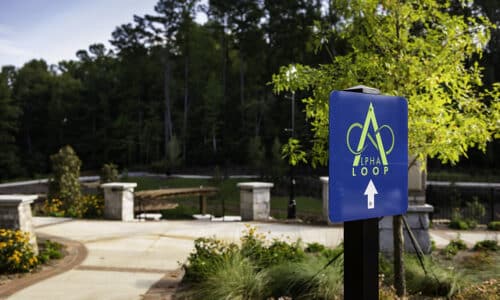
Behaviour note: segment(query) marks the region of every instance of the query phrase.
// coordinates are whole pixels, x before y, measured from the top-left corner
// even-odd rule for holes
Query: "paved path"
[[[300,238],[306,243],[317,242],[333,247],[339,244],[343,238],[343,229],[339,227],[326,227],[291,224],[240,222],[178,221],[140,222],[96,221],[63,219],[59,218],[35,218],[36,233],[73,239],[84,244],[88,251],[86,259],[78,266],[68,271],[32,285],[12,295],[9,299],[170,299],[169,294],[161,292],[166,290],[173,294],[176,284],[181,279],[180,264],[185,261],[193,247],[194,240],[198,237],[216,237],[223,240],[237,242],[248,224],[257,227],[259,232],[266,233],[269,237],[293,240]],[[446,230],[431,230],[431,236],[439,247],[446,245],[448,241],[457,237],[457,232]],[[485,238],[494,239],[498,233],[484,232],[461,232],[460,237],[470,245]]]
[[[83,243],[88,251],[87,258],[78,266],[69,271],[32,285],[12,295],[9,299],[141,299],[153,285],[172,284],[180,279],[179,271],[180,263],[185,261],[193,247],[194,238],[215,236],[220,239],[237,242],[248,224],[256,226],[261,233],[271,232],[268,236],[293,240],[301,237],[306,243],[315,241],[331,246],[338,245],[342,239],[342,227],[323,227],[269,223],[218,222],[196,221],[127,222],[74,220],[51,218],[35,218],[36,233],[70,238]]]

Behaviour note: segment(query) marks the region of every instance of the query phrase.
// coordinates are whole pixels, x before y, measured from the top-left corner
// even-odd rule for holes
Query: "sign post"
[[[333,91],[330,97],[329,145],[329,217],[332,222],[344,222],[344,299],[378,299],[378,263],[379,241],[378,218],[385,216],[405,214],[408,206],[408,181],[407,177],[408,155],[408,111],[406,98],[380,95],[379,90],[360,86],[344,91]]]

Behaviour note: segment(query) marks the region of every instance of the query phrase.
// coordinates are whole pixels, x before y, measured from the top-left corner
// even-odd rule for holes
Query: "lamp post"
[[[287,212],[287,219],[296,219],[296,213],[295,188],[294,168],[293,164],[290,164],[290,191],[288,207]],[[295,112],[295,91],[292,91],[291,106],[291,128],[289,129],[290,133],[290,138],[293,139],[294,137]],[[287,80],[290,81],[291,77],[295,76],[296,70],[295,66],[292,66],[291,69],[286,72]]]

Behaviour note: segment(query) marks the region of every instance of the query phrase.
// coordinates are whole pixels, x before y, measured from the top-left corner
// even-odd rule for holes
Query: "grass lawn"
[[[236,183],[252,181],[248,179],[238,178],[225,179],[220,182],[210,179],[163,178],[151,177],[129,177],[122,180],[124,181],[137,183],[136,191],[148,190],[164,188],[179,188],[188,187],[211,186],[219,188],[219,193],[215,196],[207,198],[208,212],[216,216],[235,214],[239,214],[239,190]],[[161,211],[164,219],[190,219],[192,214],[198,213],[199,207],[198,197],[183,197],[178,200],[179,206],[175,209]],[[307,216],[316,216],[320,217],[322,213],[322,200],[305,196],[296,196],[297,210],[298,217]],[[286,218],[288,202],[288,196],[275,196],[271,195],[271,215],[275,218]]]

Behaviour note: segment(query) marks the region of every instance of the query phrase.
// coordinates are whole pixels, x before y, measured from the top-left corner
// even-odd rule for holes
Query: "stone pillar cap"
[[[110,182],[112,183],[108,183],[102,184],[99,186],[102,188],[119,188],[124,189],[133,188],[137,187],[137,183],[131,182]]]
[[[257,189],[270,188],[274,187],[274,185],[273,183],[265,182],[241,182],[243,183],[238,183],[237,186],[241,189]]]
[[[26,195],[16,194],[13,194],[9,195],[0,195],[0,205],[5,204],[10,204],[10,205],[14,204],[27,203],[31,203],[36,199],[38,198],[38,195]]]
[[[328,183],[329,181],[329,177],[327,176],[322,176],[321,178],[320,176],[320,181],[323,182]]]

